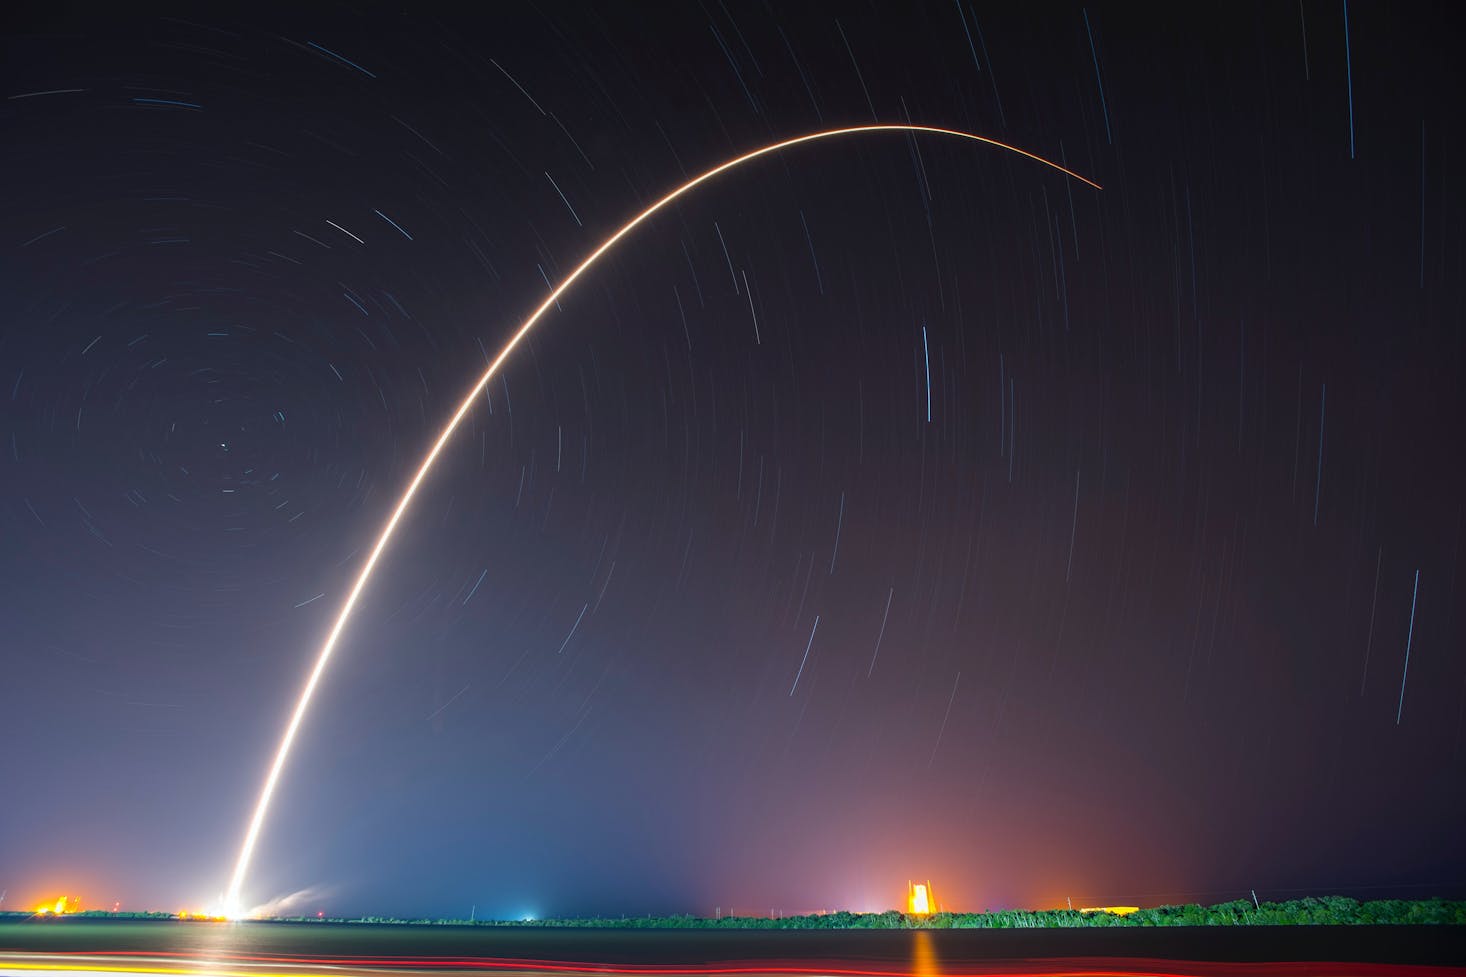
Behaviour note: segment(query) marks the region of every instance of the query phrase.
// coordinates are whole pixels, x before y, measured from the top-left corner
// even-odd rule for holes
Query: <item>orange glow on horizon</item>
[[[936,906],[930,881],[926,883],[908,883],[907,911],[909,915],[930,915]]]
[[[176,914],[179,920],[202,922],[227,922],[229,918],[225,915],[203,911],[193,911],[181,910]]]
[[[35,910],[35,915],[63,915],[80,911],[81,908],[79,898],[62,895],[52,902],[48,902],[37,906]]]

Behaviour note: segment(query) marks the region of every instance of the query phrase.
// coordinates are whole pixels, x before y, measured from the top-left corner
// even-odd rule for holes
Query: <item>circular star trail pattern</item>
[[[197,907],[221,891],[255,791],[295,692],[377,529],[457,400],[548,288],[626,218],[694,173],[755,146],[824,127],[906,121],[975,131],[1060,161],[1104,185],[1100,192],[1008,154],[937,138],[888,135],[794,149],[724,177],[656,218],[570,292],[505,367],[425,484],[333,660],[264,834],[247,896],[293,910],[491,916],[889,908],[918,876],[955,908],[1342,894],[1460,894],[1466,683],[1460,614],[1463,197],[1452,179],[1463,81],[1431,17],[1322,6],[1149,15],[1092,8],[721,4],[657,12],[583,5],[484,13],[269,10],[198,18],[33,10],[7,28],[0,236],[0,584],[8,790],[0,830],[12,898],[65,890],[96,906]]]

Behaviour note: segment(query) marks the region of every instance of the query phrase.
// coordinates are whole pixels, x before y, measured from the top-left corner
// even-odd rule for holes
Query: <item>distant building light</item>
[[[1101,912],[1119,916],[1129,915],[1138,911],[1140,907],[1132,906],[1115,906],[1113,907],[1090,907],[1078,909],[1082,913],[1099,913]]]

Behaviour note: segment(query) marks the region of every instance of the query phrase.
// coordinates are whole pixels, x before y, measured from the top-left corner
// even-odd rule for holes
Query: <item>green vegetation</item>
[[[406,919],[383,917],[344,918],[286,917],[274,921],[285,923],[328,923],[467,926],[656,929],[779,929],[783,930],[1007,928],[1306,925],[1466,925],[1466,902],[1440,899],[1357,901],[1349,897],[1310,897],[1278,903],[1239,900],[1207,907],[1194,904],[1144,908],[1127,915],[1071,910],[1004,910],[981,913],[939,913],[924,917],[911,916],[893,910],[881,913],[834,913],[777,918],[739,917],[704,918],[691,915],[527,920]],[[174,916],[163,913],[88,911],[71,915],[83,918],[166,919]],[[27,918],[26,913],[0,913],[0,917]]]
[[[1435,924],[1466,925],[1466,902],[1439,899],[1358,901],[1347,897],[1312,897],[1279,903],[1240,900],[1207,907],[1194,904],[1146,908],[1127,915],[1071,910],[1005,910],[981,913],[939,913],[921,918],[897,912],[861,913],[844,912],[777,918],[755,917],[702,918],[693,916],[553,919],[532,921],[400,920],[369,918],[354,922],[437,923],[455,925],[659,929],[906,929],[1196,926]]]

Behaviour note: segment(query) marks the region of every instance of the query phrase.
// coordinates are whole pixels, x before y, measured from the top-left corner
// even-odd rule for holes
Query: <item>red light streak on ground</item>
[[[263,784],[225,896],[225,912],[235,917],[245,909],[240,903],[241,892],[254,849],[278,781],[318,683],[357,602],[394,531],[437,458],[505,360],[563,294],[609,250],[657,212],[705,182],[742,164],[807,142],[848,135],[877,132],[923,133],[955,137],[996,147],[1037,162],[1097,189],[1101,186],[1055,162],[997,140],[957,130],[913,124],[876,124],[825,130],[776,142],[728,160],[685,182],[637,214],[608,237],[561,281],[516,331],[463,400],[426,455],[386,523],[343,604],[307,678]]]

